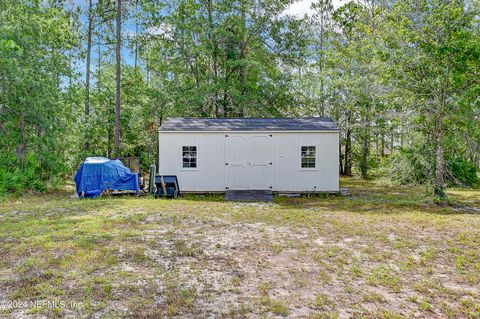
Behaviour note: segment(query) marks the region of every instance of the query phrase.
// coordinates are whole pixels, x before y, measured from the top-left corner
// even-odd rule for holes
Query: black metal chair
[[[176,175],[155,175],[155,183],[156,187],[155,198],[161,197],[174,198],[178,198],[180,195],[180,190],[178,180]]]

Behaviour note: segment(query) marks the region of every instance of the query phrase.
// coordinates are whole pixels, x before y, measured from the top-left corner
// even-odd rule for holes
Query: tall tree
[[[116,88],[115,117],[114,154],[117,159],[120,155],[120,135],[121,125],[120,121],[121,105],[121,46],[122,38],[121,34],[122,14],[122,0],[117,0],[116,30],[116,47],[115,51],[116,61]]]
[[[87,28],[87,43],[86,60],[85,83],[85,106],[84,111],[85,119],[85,123],[87,123],[90,112],[90,83],[91,59],[92,43],[93,21],[93,9],[92,0],[88,0],[88,5]],[[89,150],[89,139],[86,135],[85,142],[85,150]]]
[[[284,40],[279,34],[289,35],[287,19],[278,17],[290,1],[274,1],[270,2],[250,1],[201,1],[188,0],[179,2],[167,2],[162,9],[162,15],[157,14],[158,6],[144,6],[150,16],[148,23],[157,28],[156,32],[149,37],[149,68],[152,74],[157,74],[162,77],[162,85],[170,98],[167,100],[179,114],[190,116],[254,116],[274,114],[278,115],[292,104],[293,98],[287,87],[291,79],[282,73],[281,67],[291,63],[287,55]]]
[[[320,0],[312,4],[312,8],[314,12],[312,19],[315,25],[316,40],[318,45],[316,48],[318,52],[316,64],[318,67],[318,73],[320,89],[320,99],[318,109],[318,115],[325,116],[327,94],[325,84],[327,77],[325,70],[327,66],[327,57],[330,44],[329,41],[332,35],[333,30],[333,21],[332,17],[333,11],[333,5],[331,0]]]
[[[62,152],[62,134],[70,117],[63,88],[68,84],[72,76],[72,69],[70,65],[75,55],[74,44],[78,39],[74,28],[78,20],[73,13],[63,9],[63,3],[59,2],[56,6],[36,2],[32,3],[24,1],[1,1],[0,7],[0,120],[2,131],[0,142],[1,155],[0,166],[3,162],[8,163],[8,172],[19,168],[24,172],[35,170],[39,174],[38,179],[47,179],[60,171],[65,158]],[[64,137],[63,141],[68,141],[68,137]]]
[[[390,18],[389,30],[391,30],[388,40],[390,45],[389,60],[397,62],[391,65],[392,80],[398,86],[404,88],[404,93],[412,95],[414,102],[412,108],[425,124],[424,134],[431,137],[433,144],[433,151],[426,153],[434,168],[431,176],[434,186],[434,194],[442,201],[446,199],[445,188],[446,165],[445,158],[445,124],[461,112],[462,104],[458,103],[460,97],[467,88],[478,81],[475,75],[476,58],[478,53],[472,50],[475,39],[469,29],[472,25],[474,17],[473,12],[469,12],[470,8],[461,0],[431,0],[413,3],[403,0],[399,0],[395,5]]]

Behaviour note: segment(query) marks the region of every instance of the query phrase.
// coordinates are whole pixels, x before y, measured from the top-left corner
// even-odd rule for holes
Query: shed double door
[[[226,189],[241,190],[249,189],[252,190],[265,190],[272,189],[273,181],[273,136],[270,134],[225,134],[226,152],[226,161],[225,165],[226,173]]]

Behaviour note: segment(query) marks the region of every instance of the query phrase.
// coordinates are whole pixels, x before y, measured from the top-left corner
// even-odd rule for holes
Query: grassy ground
[[[71,200],[68,193],[23,197],[0,202],[0,318],[80,317],[111,318],[123,317],[246,318],[282,317],[311,318],[400,318],[404,317],[437,318],[480,318],[480,191],[449,190],[451,205],[439,208],[425,199],[423,189],[379,186],[374,183],[350,179],[341,181],[351,192],[351,197],[333,196],[301,199],[277,198],[275,204],[254,204],[223,202],[219,197],[190,197],[178,200],[160,200],[130,197],[89,200]]]

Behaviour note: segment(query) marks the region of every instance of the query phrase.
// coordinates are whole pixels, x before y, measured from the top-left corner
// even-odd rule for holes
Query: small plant
[[[313,313],[309,314],[307,318],[310,319],[338,319],[339,317],[338,313],[337,313],[333,311],[323,311],[325,312],[317,313]]]
[[[336,305],[333,299],[330,297],[324,294],[317,294],[315,298],[310,304],[310,308],[317,310],[325,311],[334,309]]]
[[[188,245],[185,241],[181,240],[176,240],[174,244],[175,251],[177,255],[177,256],[186,257],[193,257],[197,255],[198,254],[198,250],[192,245]]]
[[[444,302],[442,302],[440,306],[442,312],[447,318],[452,319],[457,318],[458,316],[456,309]]]
[[[180,280],[178,274],[170,274],[165,277],[165,286],[167,302],[167,313],[171,316],[177,315],[182,309],[192,309],[196,295],[194,289],[189,287],[185,287]]]
[[[317,278],[321,281],[325,283],[330,283],[332,281],[332,277],[328,272],[324,271],[320,271]]]
[[[480,302],[477,301],[479,300],[470,299],[472,298],[466,298],[468,299],[463,299],[461,302],[461,311],[464,316],[468,318],[479,318],[480,316]]]
[[[419,299],[418,295],[410,295],[408,298],[408,300],[412,302],[417,303]]]
[[[233,276],[231,280],[232,285],[235,287],[236,287],[240,286],[241,282],[241,278],[238,276]]]
[[[419,305],[419,308],[424,311],[431,311],[432,309],[432,305],[425,300],[422,300]]]
[[[110,284],[105,284],[103,287],[103,291],[106,295],[110,295],[113,288],[114,287]]]
[[[399,291],[400,287],[399,288],[400,277],[393,273],[391,269],[381,266],[383,267],[378,267],[372,270],[367,280],[368,284],[374,286],[380,285],[385,286],[390,288],[394,291]]]
[[[271,247],[271,251],[275,253],[276,254],[280,253],[281,251],[282,253],[283,248],[281,244],[275,243],[270,246]]]
[[[259,286],[259,290],[262,295],[268,295],[269,292],[271,288],[271,283],[269,282],[262,282]]]
[[[363,275],[363,274],[362,270],[358,266],[354,264],[354,265],[351,266],[350,271],[355,277],[362,277]]]
[[[288,315],[288,309],[283,301],[276,300],[272,300],[271,298],[270,302],[269,309],[273,314],[285,317]]]
[[[362,296],[362,302],[370,303],[385,302],[386,300],[384,296],[375,292],[368,292]]]

